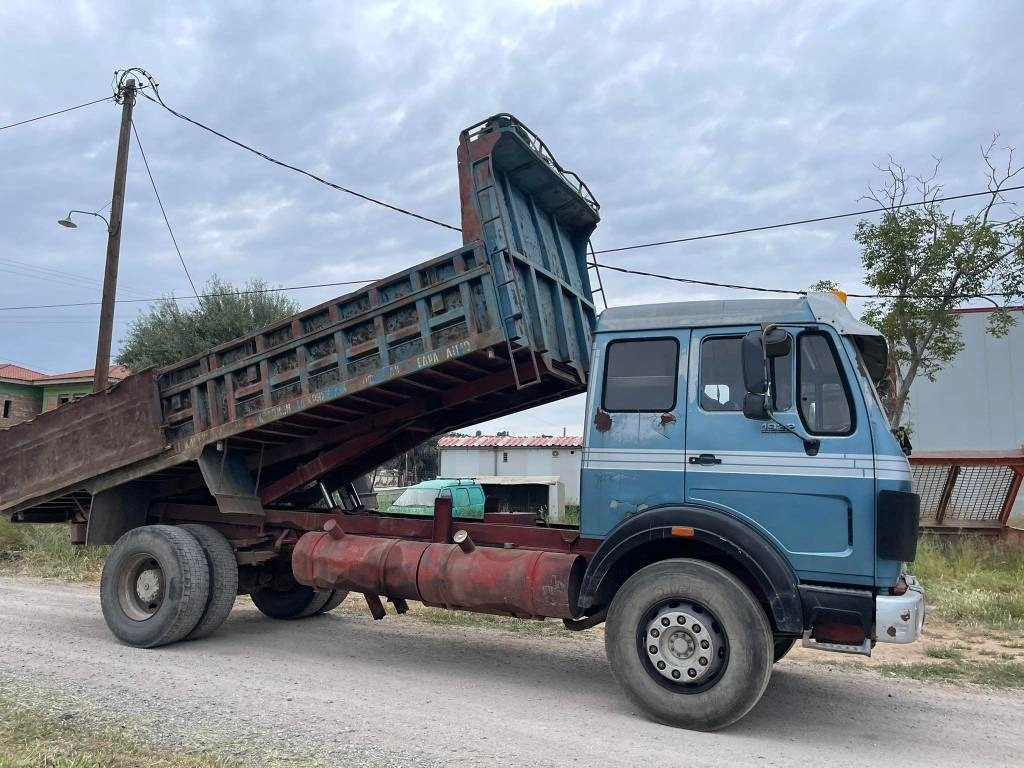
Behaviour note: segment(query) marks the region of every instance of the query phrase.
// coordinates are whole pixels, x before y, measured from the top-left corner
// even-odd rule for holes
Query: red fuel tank
[[[330,532],[313,532],[303,535],[296,545],[292,558],[293,573],[298,582],[321,589],[341,589],[396,598],[414,599],[434,606],[527,618],[575,618],[577,599],[585,567],[585,560],[579,555],[532,550],[475,546],[464,540],[461,545],[346,534],[335,528]]]

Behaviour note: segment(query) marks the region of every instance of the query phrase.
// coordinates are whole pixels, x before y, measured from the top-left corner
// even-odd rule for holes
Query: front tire
[[[209,569],[203,549],[191,534],[173,526],[150,525],[128,530],[116,543],[107,558],[102,571],[100,592],[103,615],[110,630],[120,641],[136,647],[151,648],[179,641],[195,628],[206,609],[210,586]]]
[[[738,579],[718,566],[700,560],[672,559],[649,565],[631,576],[615,595],[608,612],[605,637],[606,653],[616,680],[629,698],[655,720],[676,727],[707,731],[720,729],[740,719],[758,702],[766,687],[771,673],[773,650],[771,627],[758,601]]]

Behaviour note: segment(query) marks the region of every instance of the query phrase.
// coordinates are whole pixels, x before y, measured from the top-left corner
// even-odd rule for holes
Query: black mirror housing
[[[768,327],[763,332],[764,354],[766,358],[772,359],[786,356],[791,352],[791,337],[785,330],[775,327]]]
[[[763,335],[761,331],[751,331],[744,336],[741,343],[742,370],[746,392],[755,395],[762,396],[766,394],[768,389],[763,342]]]
[[[765,405],[765,394],[746,393],[744,397],[743,404],[743,414],[748,419],[764,421],[769,420],[769,415]]]

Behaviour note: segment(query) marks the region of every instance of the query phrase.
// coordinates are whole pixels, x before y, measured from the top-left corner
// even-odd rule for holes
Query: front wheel
[[[606,621],[605,646],[614,677],[630,699],[657,721],[673,726],[705,731],[720,729],[742,718],[760,699],[771,674],[773,647],[771,627],[758,601],[738,579],[718,566],[700,560],[672,559],[649,565],[631,576],[614,596]]]

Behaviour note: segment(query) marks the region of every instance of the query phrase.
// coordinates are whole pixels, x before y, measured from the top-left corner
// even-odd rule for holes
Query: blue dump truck
[[[119,641],[148,649],[214,633],[243,593],[269,618],[292,620],[323,614],[357,591],[375,619],[406,612],[409,600],[451,609],[563,621],[569,632],[604,624],[608,660],[624,693],[656,721],[706,731],[733,724],[759,702],[775,663],[798,641],[821,650],[868,654],[876,642],[909,643],[919,637],[924,615],[923,590],[902,568],[915,557],[919,505],[906,458],[890,431],[874,386],[887,372],[887,343],[830,294],[780,300],[669,303],[595,311],[585,253],[600,210],[583,181],[559,165],[542,141],[511,115],[497,115],[462,132],[458,147],[463,244],[451,252],[180,363],[131,375],[119,384],[0,433],[0,512],[16,522],[66,522],[77,545],[113,544],[101,578],[101,604],[108,627]],[[587,391],[580,527],[541,525],[531,516],[484,513],[480,519],[453,519],[451,498],[439,493],[432,515],[379,514],[362,503],[356,483],[370,469],[437,434]]]

